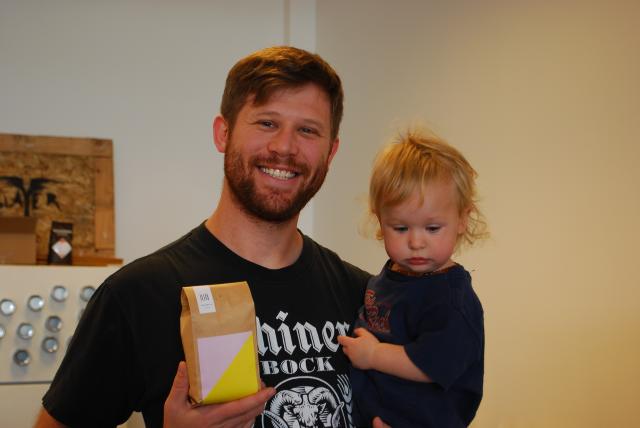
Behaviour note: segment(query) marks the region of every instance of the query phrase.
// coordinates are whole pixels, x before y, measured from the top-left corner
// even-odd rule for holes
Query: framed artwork
[[[69,223],[73,224],[73,265],[102,265],[122,262],[115,258],[115,225],[113,171],[113,145],[111,140],[87,138],[0,134],[0,217],[32,217],[36,219],[37,263],[46,263],[52,221]]]

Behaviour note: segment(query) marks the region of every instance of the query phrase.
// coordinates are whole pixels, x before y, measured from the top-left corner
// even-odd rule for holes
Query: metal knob
[[[28,323],[21,323],[18,327],[17,332],[18,336],[23,339],[28,340],[32,338],[35,332],[33,327],[32,324]]]
[[[59,332],[62,328],[63,324],[62,320],[59,316],[54,315],[50,316],[49,316],[45,322],[45,326],[47,330],[54,333]]]
[[[80,297],[83,301],[88,302],[94,293],[95,292],[95,288],[90,285],[86,285],[88,286],[83,287],[80,292]]]
[[[12,315],[15,311],[16,310],[16,306],[14,302],[12,300],[8,299],[2,299],[0,302],[0,313],[1,313],[6,316]]]
[[[28,305],[29,309],[35,312],[41,311],[44,306],[45,302],[43,298],[41,296],[37,295],[33,295],[29,297],[28,301]]]
[[[25,350],[21,349],[19,349],[14,353],[13,358],[14,362],[19,366],[24,366],[22,367],[29,365],[31,361],[31,358],[29,352]]]
[[[62,285],[58,285],[54,286],[51,292],[51,296],[53,300],[58,302],[62,302],[66,300],[69,294],[69,292],[67,288]]]
[[[47,337],[43,339],[42,344],[42,348],[45,352],[50,353],[54,353],[58,350],[59,346],[58,340],[54,337]]]

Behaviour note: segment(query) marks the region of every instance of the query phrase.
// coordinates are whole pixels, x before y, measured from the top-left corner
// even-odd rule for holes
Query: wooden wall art
[[[102,265],[120,263],[120,259],[115,258],[115,233],[112,141],[105,139],[0,134],[0,217],[33,217],[37,219],[36,231],[38,263],[46,263],[48,251],[49,235],[52,221],[68,222],[73,224],[73,265]]]

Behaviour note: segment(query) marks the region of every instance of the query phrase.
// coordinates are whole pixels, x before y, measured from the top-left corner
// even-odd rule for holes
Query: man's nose
[[[270,140],[268,146],[268,150],[281,156],[296,155],[298,147],[297,146],[296,133],[294,129],[287,127],[283,127],[274,134]]]

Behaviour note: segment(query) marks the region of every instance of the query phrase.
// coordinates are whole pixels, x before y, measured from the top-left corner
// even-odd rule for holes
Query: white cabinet
[[[2,426],[16,428],[31,427],[41,404],[41,399],[63,357],[71,337],[92,290],[98,287],[104,279],[119,268],[118,266],[102,267],[58,266],[26,266],[0,265],[0,335],[4,332],[0,342],[0,411]]]

